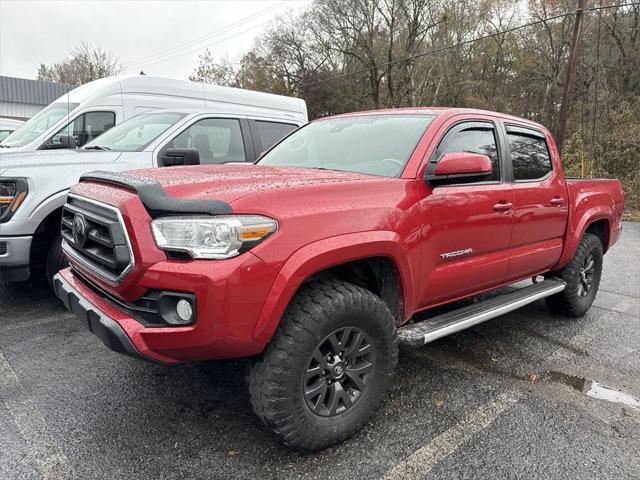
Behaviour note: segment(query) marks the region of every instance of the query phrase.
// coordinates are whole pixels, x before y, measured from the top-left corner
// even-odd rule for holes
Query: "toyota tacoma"
[[[547,128],[527,120],[488,111],[428,108],[353,113],[314,121],[281,140],[253,165],[215,165],[135,171],[128,173],[91,172],[72,189],[62,214],[63,249],[71,266],[55,275],[55,290],[60,299],[107,347],[124,354],[167,364],[183,362],[250,357],[248,384],[253,410],[284,444],[300,450],[316,450],[341,442],[365,425],[382,402],[395,374],[399,345],[416,347],[544,298],[552,312],[574,317],[583,315],[592,304],[600,283],[603,255],[618,240],[625,197],[617,180],[568,179],[564,177],[558,150]],[[456,303],[444,313],[415,314],[531,278],[532,285],[500,290],[480,301]]]

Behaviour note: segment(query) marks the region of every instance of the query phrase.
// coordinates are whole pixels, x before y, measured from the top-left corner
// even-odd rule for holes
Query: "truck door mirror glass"
[[[438,161],[432,175],[427,175],[427,180],[432,181],[446,180],[450,179],[454,180],[473,177],[487,177],[493,173],[492,162],[490,158],[486,155],[474,153],[462,152],[451,152],[443,155]]]
[[[164,151],[159,158],[159,166],[163,167],[183,165],[199,165],[200,163],[199,151],[195,148],[171,148]]]

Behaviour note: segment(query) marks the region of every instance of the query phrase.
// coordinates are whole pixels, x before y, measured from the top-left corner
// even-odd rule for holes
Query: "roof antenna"
[[[144,71],[141,70],[139,74],[139,75],[146,76],[146,73],[145,75]]]

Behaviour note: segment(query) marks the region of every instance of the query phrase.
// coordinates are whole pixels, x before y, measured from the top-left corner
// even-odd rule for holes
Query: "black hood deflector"
[[[152,218],[170,215],[195,214],[212,215],[223,215],[233,213],[229,203],[219,200],[201,200],[185,199],[169,196],[158,181],[151,179],[123,173],[102,171],[94,171],[84,174],[80,178],[80,182],[99,182],[127,188],[137,193],[141,201]]]

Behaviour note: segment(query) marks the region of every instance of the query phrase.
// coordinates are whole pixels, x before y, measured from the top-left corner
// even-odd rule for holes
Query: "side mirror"
[[[461,152],[451,152],[443,155],[438,162],[435,167],[432,174],[427,176],[427,180],[431,181],[488,176],[493,172],[491,159],[487,155],[473,153]]]
[[[171,148],[166,150],[160,155],[159,162],[159,166],[163,167],[183,165],[200,165],[199,151],[194,148]]]
[[[77,146],[77,140],[74,136],[66,135],[61,135],[56,137],[58,141],[54,143],[52,139],[43,145],[43,149],[75,149]]]

